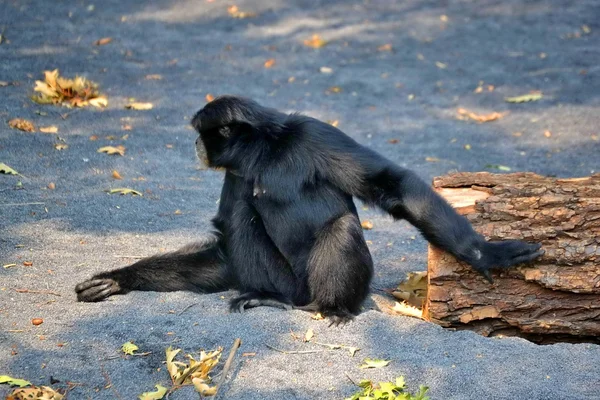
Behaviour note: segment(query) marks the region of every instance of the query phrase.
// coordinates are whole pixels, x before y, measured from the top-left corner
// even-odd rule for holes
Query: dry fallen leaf
[[[27,120],[19,118],[14,118],[9,121],[8,124],[11,128],[16,129],[17,129],[28,132],[33,132],[35,131],[35,127],[33,123]]]
[[[156,390],[153,392],[145,392],[138,396],[138,400],[159,400],[163,399],[167,392],[167,388],[159,384],[155,385]]]
[[[342,88],[338,86],[333,86],[327,89],[328,92],[336,93],[340,93],[342,90]]]
[[[318,34],[314,34],[310,39],[307,39],[303,42],[305,46],[317,49],[322,47],[326,45],[328,42],[320,37]]]
[[[105,37],[98,40],[94,43],[95,45],[100,46],[108,44],[111,42],[112,42],[112,38],[108,37]]]
[[[142,196],[144,195],[140,192],[132,189],[126,188],[114,188],[116,189],[111,189],[107,191],[110,194],[118,194],[125,195],[130,194],[136,196]]]
[[[146,81],[147,80],[161,80],[163,79],[162,75],[158,74],[149,74],[145,76]]]
[[[40,132],[45,133],[51,133],[51,134],[59,132],[58,131],[58,127],[54,126],[48,126],[46,127],[41,127],[39,128]]]
[[[48,189],[50,190],[54,190],[55,188],[56,187],[54,182],[50,182],[47,186]]]
[[[368,220],[365,220],[361,222],[361,227],[366,230],[371,230],[373,228],[373,224],[372,222]]]
[[[401,303],[396,301],[394,307],[391,308],[391,310],[402,315],[409,316],[421,319],[423,318],[423,314],[421,309],[418,308],[404,302]]]
[[[211,94],[210,93],[205,96],[205,100],[208,102],[211,102],[216,98]]]
[[[544,135],[546,138],[550,138],[552,135],[552,133],[548,130],[547,129],[544,133]]]
[[[0,173],[5,174],[9,174],[16,175],[20,174],[18,172],[7,165],[3,163],[0,162]]]
[[[134,355],[134,352],[140,349],[139,348],[139,347],[133,343],[129,341],[125,343],[124,343],[121,348],[122,352],[128,355]]]
[[[151,103],[144,103],[138,102],[134,102],[125,106],[126,109],[141,110],[149,110],[153,108],[153,104]]]
[[[115,179],[120,180],[124,179],[122,177],[117,170],[113,170],[112,173],[112,177]]]
[[[41,386],[39,387],[33,386],[26,388],[20,388],[15,390],[9,394],[6,400],[62,400],[64,396],[50,387],[46,386]]]
[[[229,6],[227,10],[229,15],[234,18],[238,18],[239,19],[255,17],[257,13],[249,12],[244,12],[239,10],[238,6],[234,5],[230,6]]]
[[[392,45],[388,43],[389,44],[385,44],[378,47],[378,51],[384,52],[385,51],[392,51]]]
[[[420,271],[418,272],[411,272],[407,273],[407,276],[392,293],[393,296],[399,300],[404,301],[415,307],[422,308],[427,292],[427,271]]]
[[[212,380],[209,374],[218,363],[222,353],[222,348],[209,352],[201,351],[199,360],[197,360],[189,354],[186,356],[190,362],[187,363],[175,361],[175,358],[182,349],[174,349],[169,346],[166,350],[166,363],[167,369],[174,385],[188,385],[193,384],[197,391],[204,395],[210,395],[215,393],[216,388],[209,386]]]
[[[543,96],[541,92],[534,92],[532,93],[514,97],[509,97],[505,98],[505,101],[511,103],[521,103],[525,102],[536,101],[542,98]]]
[[[439,162],[440,160],[439,158],[435,157],[427,157],[426,156],[425,161],[430,162]]]
[[[34,318],[33,320],[32,318],[32,323],[34,326],[38,326],[42,324],[44,323],[42,322],[44,322],[42,318]]]
[[[382,368],[388,365],[391,361],[392,360],[374,359],[370,359],[366,358],[368,359],[364,359],[363,364],[358,368],[362,369],[381,368]]]
[[[73,79],[69,79],[60,77],[58,69],[51,71],[44,71],[45,78],[44,81],[36,81],[36,85],[34,91],[39,92],[39,95],[35,95],[30,98],[35,102],[41,104],[61,104],[72,107],[83,107],[88,105],[92,105],[98,107],[105,107],[108,103],[106,98],[98,93],[97,84],[82,77],[77,76]]]
[[[105,153],[111,155],[117,154],[121,156],[124,156],[126,150],[124,146],[120,145],[118,146],[106,146],[102,147],[97,150],[98,153]]]
[[[274,58],[272,58],[265,61],[264,66],[266,69],[271,68],[275,65],[275,61],[276,62]]]
[[[312,328],[311,328],[307,330],[304,336],[303,342],[309,342],[313,337],[314,336],[314,332]]]
[[[30,261],[24,261],[23,264],[24,266],[28,266],[28,267],[33,265],[34,264]]]
[[[471,119],[481,123],[494,121],[503,117],[506,113],[493,112],[489,114],[478,114],[470,111],[460,107],[457,111],[459,115],[459,119]]]
[[[388,143],[392,144],[396,144],[399,143],[399,140],[395,138],[391,138],[393,139],[389,139],[388,142]]]
[[[326,122],[330,124],[330,125],[334,127],[338,127],[339,123],[339,120],[330,120]]]
[[[324,316],[320,313],[317,313],[313,315],[312,314],[311,319],[316,320],[324,320]]]
[[[67,144],[63,143],[57,143],[53,145],[55,149],[61,151],[59,150],[64,150],[68,148],[69,146]]]

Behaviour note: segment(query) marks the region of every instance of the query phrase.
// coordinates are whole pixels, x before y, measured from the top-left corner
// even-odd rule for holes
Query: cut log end
[[[490,240],[519,239],[542,243],[547,253],[533,264],[494,272],[494,284],[490,284],[470,267],[437,248],[430,246],[428,260],[428,290],[424,310],[424,317],[445,327],[472,330],[487,336],[519,336],[540,343],[549,343],[560,341],[600,343],[600,174],[585,178],[563,179],[546,178],[532,173],[504,174],[476,173],[462,173],[434,179],[435,189],[470,220],[476,230]]]

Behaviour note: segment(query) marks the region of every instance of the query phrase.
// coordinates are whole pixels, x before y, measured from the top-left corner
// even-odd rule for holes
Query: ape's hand
[[[75,289],[78,301],[87,302],[94,302],[101,301],[121,291],[119,284],[114,279],[103,279],[93,278],[77,285]]]
[[[509,240],[505,241],[488,242],[483,241],[478,244],[474,258],[468,261],[476,271],[480,273],[492,284],[493,280],[491,276],[490,269],[497,268],[507,268],[517,264],[526,263],[530,262],[544,254],[540,244],[531,244],[518,240]]]

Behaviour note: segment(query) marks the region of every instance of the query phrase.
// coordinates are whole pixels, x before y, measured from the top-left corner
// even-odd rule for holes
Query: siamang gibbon
[[[78,300],[92,302],[134,290],[151,291],[171,291],[186,290],[205,293],[236,289],[241,293],[230,302],[230,311],[242,312],[247,308],[264,305],[320,312],[336,324],[346,322],[356,314],[368,293],[373,271],[373,262],[363,235],[353,198],[378,207],[397,219],[404,219],[416,226],[429,242],[469,264],[491,282],[490,270],[532,261],[543,253],[540,245],[516,241],[490,242],[474,231],[467,219],[461,216],[413,172],[400,167],[373,151],[359,144],[334,126],[300,114],[286,114],[241,97],[223,96],[211,101],[193,117],[192,124],[199,134],[196,144],[197,155],[210,167],[226,171],[217,214],[213,221],[214,233],[204,240],[171,253],[152,256],[120,269],[101,273],[76,286]]]

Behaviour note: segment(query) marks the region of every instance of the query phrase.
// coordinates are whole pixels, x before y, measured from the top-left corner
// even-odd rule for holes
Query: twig
[[[198,302],[196,303],[194,303],[187,306],[181,311],[178,313],[176,314],[179,316],[181,315],[190,308],[201,303]]]
[[[144,258],[144,256],[130,255],[114,255],[115,258],[127,258],[136,259],[140,259]]]
[[[267,344],[265,344],[265,346],[275,351],[285,354],[306,354],[324,352],[329,351],[327,350],[309,350],[293,351],[295,350],[289,351],[279,349]]]
[[[21,293],[43,294],[47,294],[57,296],[62,296],[61,294],[56,292],[44,290],[40,290],[20,289],[14,289],[16,292]]]
[[[225,381],[232,362],[236,353],[237,349],[241,346],[241,338],[236,338],[231,349],[228,357],[224,366],[221,377],[215,388],[215,392],[214,397],[216,399],[220,388]]]
[[[350,380],[350,382],[356,386],[359,386],[349,375],[347,372],[344,372],[345,376]]]
[[[26,203],[10,203],[0,204],[0,206],[18,206],[35,205],[43,205],[46,203],[42,202],[28,202]]]
[[[107,384],[105,387],[106,388],[111,388],[114,394],[119,400],[123,400],[122,398],[115,388],[114,388],[111,380],[110,377],[105,370],[103,364],[100,364],[101,368],[101,372]]]

